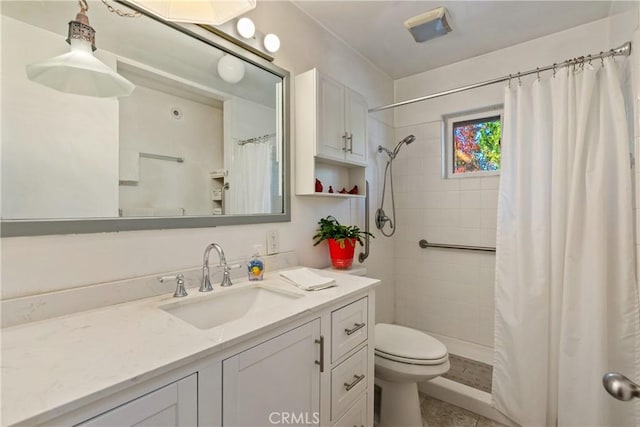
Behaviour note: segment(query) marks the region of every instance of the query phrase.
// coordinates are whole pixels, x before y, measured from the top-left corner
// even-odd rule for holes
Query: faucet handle
[[[169,280],[176,280],[176,289],[173,296],[176,297],[184,297],[188,295],[185,289],[184,275],[181,273],[177,275],[167,276],[163,276],[158,279],[162,283]]]

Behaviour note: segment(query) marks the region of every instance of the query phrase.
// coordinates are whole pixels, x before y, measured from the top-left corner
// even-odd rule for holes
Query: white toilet
[[[447,349],[440,341],[420,331],[402,326],[382,323],[375,326],[375,384],[381,387],[380,422],[379,427],[422,426],[422,420],[417,386],[418,382],[430,380],[447,372],[450,368]]]

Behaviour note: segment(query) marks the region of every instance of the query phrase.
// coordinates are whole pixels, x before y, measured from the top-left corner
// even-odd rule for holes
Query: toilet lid
[[[446,348],[441,342],[427,334],[417,330],[402,326],[382,323],[375,325],[375,351],[378,356],[405,363],[418,364],[433,364],[444,363],[448,357],[448,353]]]

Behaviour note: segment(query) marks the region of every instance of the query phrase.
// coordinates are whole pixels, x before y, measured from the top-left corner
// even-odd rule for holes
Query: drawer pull
[[[345,382],[344,384],[346,391],[349,391],[365,378],[365,375],[363,374],[359,376],[358,375],[354,375],[355,380],[351,383],[350,384]]]
[[[362,322],[364,323],[355,323],[353,328],[351,329],[345,329],[345,333],[348,335],[350,335],[361,329],[366,326],[366,323]]]
[[[324,336],[320,336],[320,340],[316,339],[315,343],[320,345],[320,361],[316,360],[315,363],[316,364],[320,366],[320,372],[323,373],[324,371],[324,364],[325,366],[324,359]]]

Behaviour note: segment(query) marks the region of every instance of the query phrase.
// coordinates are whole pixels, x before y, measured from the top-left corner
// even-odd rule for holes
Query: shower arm
[[[369,255],[370,241],[369,229],[370,227],[369,214],[369,185],[368,181],[365,181],[365,233],[366,231],[365,238],[365,251],[360,253],[358,257],[359,262],[362,264]]]

